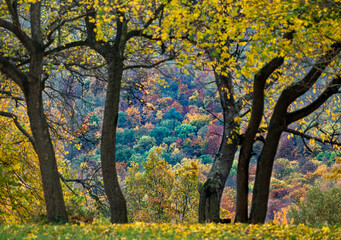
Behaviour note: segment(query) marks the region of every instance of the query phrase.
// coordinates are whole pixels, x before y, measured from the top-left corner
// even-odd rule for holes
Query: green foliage
[[[136,152],[141,153],[143,153],[142,154],[150,149],[154,146],[155,146],[156,142],[155,138],[154,138],[150,136],[142,136],[133,148]]]
[[[186,138],[190,136],[192,136],[194,135],[197,128],[194,126],[187,124],[183,124],[181,125],[176,127],[175,130],[175,131],[177,135],[177,137],[182,138]]]
[[[168,120],[164,120],[160,122],[160,126],[165,127],[172,130],[176,128],[177,126],[181,125],[181,122],[177,121],[179,120],[173,119],[166,119]]]
[[[182,114],[178,111],[177,112],[173,106],[166,114],[165,119],[176,120],[180,121],[181,122],[183,118]]]
[[[201,159],[203,164],[211,164],[212,163],[214,159],[209,155],[205,154],[206,155],[201,155],[200,158]]]
[[[136,152],[132,149],[128,147],[123,146],[119,147],[120,146],[116,145],[115,160],[118,162],[122,162],[124,161],[128,163],[129,161],[130,163],[130,159],[135,153]]]
[[[341,223],[341,188],[334,188],[327,190],[323,191],[318,188],[314,187],[308,191],[306,199],[304,201],[300,201],[296,203],[297,207],[291,207],[289,213],[289,217],[293,218],[295,223],[300,223],[312,225],[317,225],[326,224],[333,225]]]
[[[326,162],[328,166],[331,166],[334,162],[335,164],[335,158],[337,157],[341,157],[341,153],[338,151],[323,151],[318,154],[316,158],[317,160]]]
[[[142,164],[144,171],[138,173],[139,165],[135,163],[128,169],[128,173],[126,181],[126,194],[128,202],[129,216],[130,220],[154,221],[158,222],[170,220],[171,207],[170,196],[174,178],[171,171],[171,167],[164,159],[160,157],[162,154],[162,148],[156,148],[151,151],[146,161]]]
[[[163,142],[168,145],[170,145],[175,142],[176,138],[177,137],[169,136],[164,138],[163,137]]]
[[[126,126],[127,116],[128,114],[127,113],[123,111],[119,111],[118,118],[118,127],[122,127]]]
[[[95,125],[93,126],[98,127],[99,123],[101,120],[96,114],[92,114],[94,115],[91,115],[89,119],[89,124],[91,125]]]
[[[237,175],[237,171],[238,161],[234,161],[231,168],[230,172],[230,176],[236,176]]]
[[[156,127],[150,132],[150,136],[155,138],[156,140],[156,144],[158,144],[158,145],[162,143],[164,138],[167,137],[169,137],[171,134],[171,130],[167,129],[169,128],[163,127]]]

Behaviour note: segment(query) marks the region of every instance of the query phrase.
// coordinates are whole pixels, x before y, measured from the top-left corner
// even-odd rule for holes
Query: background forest
[[[197,187],[205,181],[222,138],[222,112],[215,85],[209,72],[205,72],[184,74],[173,64],[162,67],[162,81],[157,80],[160,74],[150,71],[125,91],[121,97],[116,140],[116,165],[121,186],[127,201],[130,221],[161,222],[197,222],[197,215],[199,199]],[[65,123],[72,122],[81,129],[67,141],[63,135],[60,139],[59,161],[64,178],[70,178],[68,184],[73,190],[64,187],[68,209],[72,217],[72,221],[92,221],[96,218],[109,217],[100,172],[100,141],[104,99],[103,83],[94,78],[86,78],[75,84],[62,83],[58,85],[59,90],[73,96],[74,109],[79,109],[81,113],[87,113],[78,116],[76,121],[61,114],[57,107],[51,106],[49,113]],[[287,133],[281,137],[271,180],[271,191],[267,220],[285,221],[290,206],[300,201],[305,201],[308,191],[314,187],[323,190],[341,187],[340,177],[333,179],[331,172],[340,161],[341,154],[327,145],[315,142],[304,143],[301,137],[291,135]],[[2,221],[26,221],[37,220],[43,212],[43,204],[38,177],[37,162],[28,160],[33,158],[29,144],[23,141],[25,137],[18,131],[12,121],[2,117],[2,137],[2,151],[8,158],[2,158],[3,182],[6,191],[2,191]],[[235,211],[237,162],[237,155],[225,186],[221,203],[221,218],[234,218]],[[256,160],[259,142],[254,147],[254,156],[251,160],[250,171],[250,195],[252,191],[252,182],[255,176]],[[21,154],[14,151],[13,146],[17,147]],[[10,158],[10,163],[3,161]]]
[[[311,3],[296,1],[261,2],[239,1],[224,2],[214,1],[51,1],[26,1],[1,1],[0,6],[0,190],[0,223],[71,221],[75,223],[106,222],[119,223],[131,222],[184,223],[236,221],[258,223],[271,220],[276,223],[337,224],[341,223],[340,126],[341,117],[340,94],[340,5],[338,1],[318,1]]]

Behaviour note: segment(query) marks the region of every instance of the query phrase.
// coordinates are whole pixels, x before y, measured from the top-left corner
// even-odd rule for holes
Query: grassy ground
[[[135,224],[115,225],[102,225],[98,224],[92,225],[36,225],[31,224],[21,225],[0,225],[0,239],[94,239],[341,239],[341,227],[310,227],[302,225],[275,225],[270,223],[263,225],[254,225],[232,224],[225,225],[221,224],[207,224],[203,225],[197,224],[158,224],[136,223]]]

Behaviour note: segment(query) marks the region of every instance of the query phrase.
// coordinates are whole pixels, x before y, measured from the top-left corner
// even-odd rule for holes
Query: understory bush
[[[293,218],[295,224],[302,223],[304,224],[315,225],[327,224],[332,225],[341,224],[341,189],[337,188],[332,188],[328,190],[323,191],[318,188],[314,187],[308,191],[306,199],[302,201],[298,201],[295,206],[291,207],[288,213],[289,218]]]

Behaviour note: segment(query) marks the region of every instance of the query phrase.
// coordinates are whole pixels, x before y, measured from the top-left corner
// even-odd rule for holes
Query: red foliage
[[[271,191],[270,196],[271,198],[276,199],[280,199],[289,194],[289,190],[286,188],[277,188],[279,189],[275,189]]]

